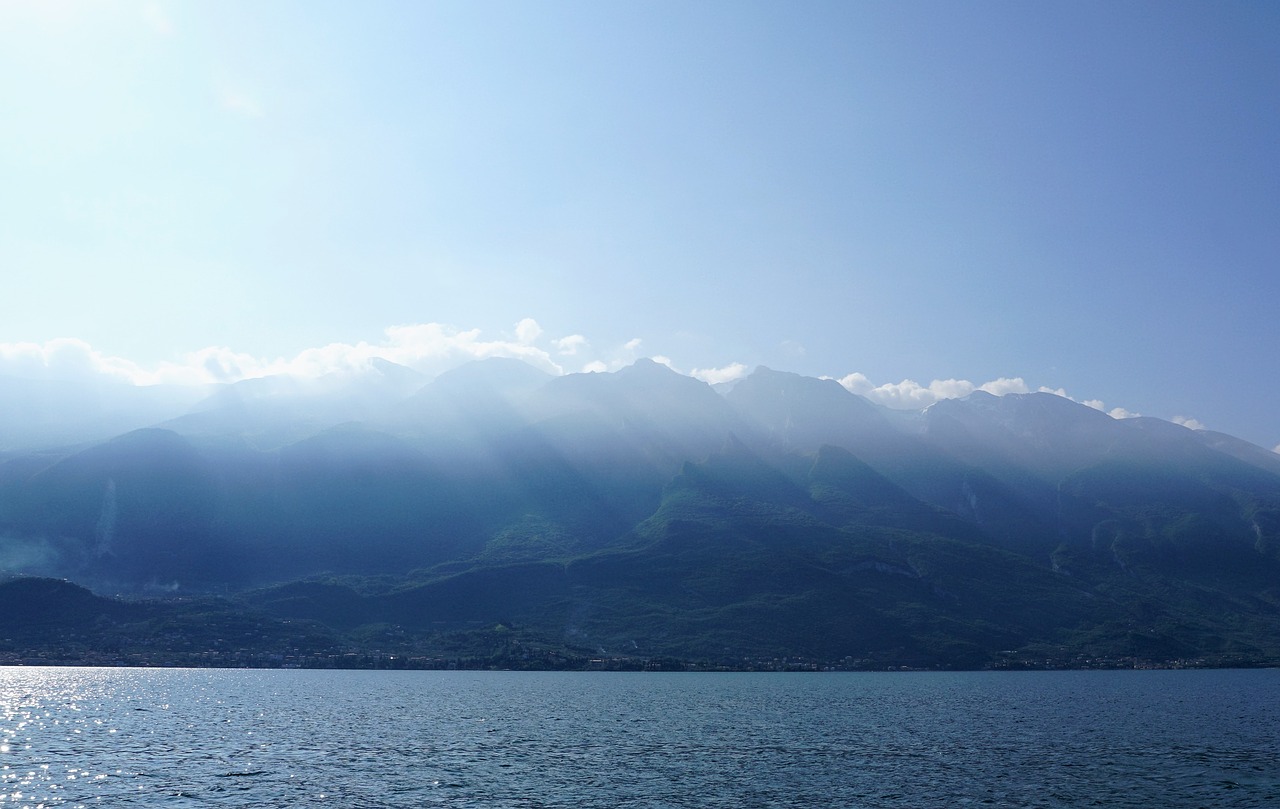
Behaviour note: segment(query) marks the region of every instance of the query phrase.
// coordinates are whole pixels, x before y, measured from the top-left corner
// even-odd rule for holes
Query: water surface
[[[587,807],[996,806],[1023,807],[1131,806],[1280,807],[1280,671],[755,674],[415,672],[56,668],[0,668],[0,806],[133,806]]]

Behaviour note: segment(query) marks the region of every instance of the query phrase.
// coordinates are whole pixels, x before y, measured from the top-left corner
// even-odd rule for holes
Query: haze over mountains
[[[428,379],[407,368],[379,360],[363,376],[253,379],[207,391],[201,400],[179,391],[121,386],[76,390],[6,379],[0,397],[0,565],[7,573],[65,578],[105,593],[243,593],[245,609],[330,627],[389,623],[413,632],[446,625],[516,625],[602,652],[701,658],[784,655],[926,665],[988,666],[1005,654],[1257,662],[1280,656],[1280,456],[1236,438],[1149,418],[1119,419],[1053,394],[972,394],[909,413],[881,408],[834,382],[761,368],[731,386],[713,387],[646,359],[613,373],[550,375],[516,360],[489,358]]]

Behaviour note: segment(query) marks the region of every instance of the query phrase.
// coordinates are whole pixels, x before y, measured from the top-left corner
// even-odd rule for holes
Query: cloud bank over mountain
[[[1033,390],[1021,377],[1011,378],[1003,377],[980,384],[962,379],[935,380],[924,386],[908,378],[897,383],[874,384],[865,375],[855,372],[837,380],[847,389],[886,407],[909,410],[922,409],[945,399],[963,398],[976,391],[983,391],[997,396],[1029,393]],[[1080,400],[1070,395],[1062,388],[1040,386],[1034,391],[1054,394],[1080,403],[1103,412],[1116,419],[1134,418],[1142,415],[1120,407],[1106,408],[1105,404],[1098,399]],[[1200,430],[1207,429],[1198,419],[1175,415],[1171,421],[1191,429]]]
[[[335,343],[303,350],[292,357],[264,358],[223,346],[207,347],[184,354],[179,361],[167,361],[148,369],[126,358],[111,356],[76,338],[61,338],[41,343],[0,343],[0,374],[25,378],[75,381],[93,377],[106,377],[141,385],[169,384],[190,385],[232,382],[275,375],[312,377],[363,370],[373,358],[387,360],[433,375],[470,360],[497,357],[517,358],[555,375],[566,373],[566,368],[552,358],[552,352],[536,344],[543,332],[535,320],[527,318],[514,325],[513,335],[486,339],[479,329],[459,329],[445,324],[431,323],[392,326],[384,330],[383,339],[376,342]],[[553,341],[563,355],[576,353],[586,342],[579,334]]]
[[[307,378],[361,373],[376,359],[400,364],[431,377],[472,360],[499,357],[519,359],[552,375],[615,371],[643,356],[643,338],[633,338],[618,346],[598,346],[580,332],[559,336],[548,334],[534,318],[526,317],[513,324],[510,332],[491,336],[476,328],[466,329],[435,322],[391,326],[384,330],[380,341],[336,342],[303,350],[291,357],[263,357],[225,346],[205,347],[150,367],[99,350],[83,340],[68,337],[39,342],[0,343],[0,375],[28,379],[68,381],[111,381],[141,386],[164,385],[192,386],[229,383],[271,376]],[[1123,407],[1107,408],[1101,400],[1072,398],[1064,389],[1042,385],[1034,388],[1021,377],[1002,377],[981,383],[958,378],[936,379],[924,385],[911,379],[878,384],[859,371],[836,379],[848,390],[890,409],[919,410],[943,400],[961,398],[979,390],[999,396],[1012,393],[1046,392],[1069,398],[1119,419],[1141,416]],[[749,375],[749,365],[736,360],[719,367],[683,367],[670,357],[655,354],[650,358],[677,371],[710,384],[732,383]],[[1200,431],[1207,428],[1199,419],[1181,414],[1170,417],[1174,422]]]

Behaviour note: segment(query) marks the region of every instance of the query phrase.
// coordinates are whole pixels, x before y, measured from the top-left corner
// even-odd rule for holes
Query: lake
[[[519,807],[800,807],[1103,806],[1280,807],[1280,670],[945,673],[552,673],[59,668],[0,668],[0,805],[20,807],[138,806]]]

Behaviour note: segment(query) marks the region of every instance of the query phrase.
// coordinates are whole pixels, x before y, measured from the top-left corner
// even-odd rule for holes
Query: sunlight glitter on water
[[[101,782],[108,778],[106,771],[95,771],[82,766],[78,758],[85,750],[97,748],[116,729],[109,726],[109,710],[102,704],[112,700],[119,683],[96,671],[30,667],[0,670],[0,762],[0,802],[33,807],[78,806],[83,784]]]

